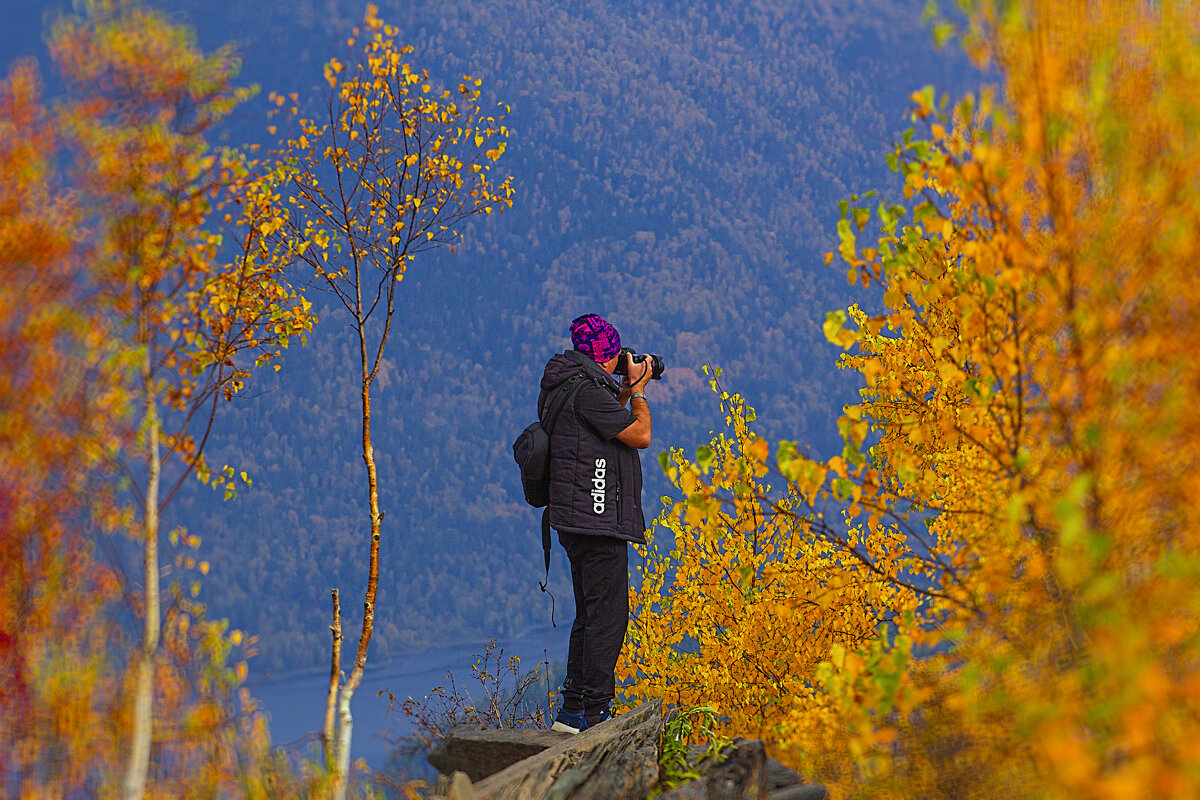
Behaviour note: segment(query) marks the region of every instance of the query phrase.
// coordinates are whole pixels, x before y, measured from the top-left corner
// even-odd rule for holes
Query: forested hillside
[[[889,183],[881,155],[904,127],[904,97],[923,84],[960,85],[970,77],[944,56],[936,68],[918,2],[795,3],[788,0],[729,3],[559,3],[548,0],[504,0],[488,2],[381,3],[380,14],[416,47],[412,60],[446,85],[466,73],[483,79],[484,95],[511,105],[509,151],[498,168],[515,179],[514,208],[468,228],[462,247],[413,262],[402,285],[398,323],[378,385],[374,419],[383,511],[382,574],[373,658],[397,657],[407,648],[508,633],[548,621],[550,605],[535,585],[541,563],[536,514],[523,504],[508,445],[530,418],[545,358],[567,345],[567,323],[581,312],[600,312],[620,327],[624,343],[665,356],[666,378],[650,392],[656,440],[648,456],[647,508],[666,490],[652,456],[672,444],[694,449],[721,420],[699,367],[714,362],[770,423],[762,431],[833,447],[839,407],[854,395],[820,332],[825,312],[848,302],[844,268],[825,267],[821,255],[833,247],[837,202],[856,189]],[[359,449],[357,385],[339,366],[358,356],[348,332],[314,293],[321,319],[304,350],[290,350],[284,369],[236,404],[209,445],[209,460],[246,470],[254,482],[233,503],[199,487],[178,503],[171,521],[200,536],[213,569],[206,586],[211,612],[263,637],[257,668],[285,669],[320,664],[328,653],[329,589],[340,586],[344,611],[359,613],[366,558],[365,483]],[[337,51],[362,9],[353,3],[302,2],[264,9],[246,3],[177,3],[210,47],[232,38],[245,55],[243,78],[268,90],[322,97],[321,63]],[[560,623],[570,615],[569,579],[560,553],[551,572]],[[229,137],[270,141],[251,104]]]

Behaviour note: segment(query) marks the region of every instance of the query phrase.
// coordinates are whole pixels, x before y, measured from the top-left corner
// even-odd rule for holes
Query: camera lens
[[[622,348],[618,354],[618,361],[612,375],[625,377],[627,373],[627,359],[637,364],[643,364],[647,358],[650,360],[651,378],[658,381],[665,370],[665,366],[662,356],[654,354],[638,354],[630,348]]]

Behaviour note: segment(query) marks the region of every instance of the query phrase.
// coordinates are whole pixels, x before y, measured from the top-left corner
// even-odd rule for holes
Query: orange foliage
[[[1199,416],[1191,396],[1200,384],[1200,294],[1192,273],[1200,258],[1200,104],[1200,14],[1193,6],[1105,2],[1080,4],[982,3],[970,6],[964,40],[969,53],[1000,76],[1001,84],[949,107],[930,90],[914,93],[914,120],[928,131],[928,141],[908,135],[888,160],[904,177],[906,204],[844,203],[838,230],[851,281],[882,288],[881,314],[855,307],[828,315],[826,334],[865,381],[861,402],[844,408],[844,453],[824,463],[782,444],[772,465],[788,482],[782,498],[751,486],[751,494],[822,543],[842,566],[860,564],[896,590],[890,609],[864,603],[888,624],[856,654],[832,646],[807,683],[831,723],[820,731],[814,711],[779,720],[772,745],[805,753],[843,794],[876,797],[1191,797],[1200,792],[1200,755],[1191,733],[1200,728],[1200,592]],[[729,507],[748,500],[715,477],[684,488],[700,542],[721,532]],[[867,250],[857,239],[874,216],[881,232]],[[854,763],[854,772],[838,774],[837,763]],[[664,683],[691,678],[677,669]]]
[[[104,342],[97,314],[83,302],[88,287],[74,279],[78,262],[72,235],[81,215],[70,194],[52,185],[57,141],[54,128],[43,106],[35,64],[16,63],[0,85],[0,315],[0,532],[0,752],[0,781],[65,788],[83,783],[88,762],[114,756],[113,743],[102,736],[107,699],[102,685],[112,678],[104,647],[104,610],[119,589],[114,576],[94,559],[77,523],[91,511],[109,517],[108,496],[91,475],[114,446],[124,408],[119,391],[110,391],[102,358]]]
[[[722,392],[714,379],[729,430],[699,450],[693,462],[677,449],[662,459],[670,479],[685,494],[659,517],[655,527],[668,535],[672,550],[658,546],[653,528],[644,549],[640,580],[631,592],[631,627],[618,669],[623,703],[633,707],[658,696],[678,708],[711,707],[718,715],[713,728],[718,734],[764,739],[774,757],[828,777],[828,765],[813,760],[810,743],[832,735],[839,722],[834,699],[813,680],[822,663],[834,657],[839,667],[858,672],[868,664],[859,653],[871,649],[881,623],[900,609],[916,610],[921,598],[909,588],[885,580],[896,568],[897,548],[859,530],[849,546],[861,546],[874,561],[845,558],[841,549],[815,536],[811,520],[792,511],[807,507],[808,497],[824,483],[824,466],[774,492],[766,481],[770,462],[767,442],[753,433],[750,424],[756,416],[739,395]],[[886,700],[891,701],[899,685],[893,685]]]
[[[203,620],[203,608],[178,591],[166,610],[161,649],[157,517],[188,473],[203,466],[204,436],[193,440],[192,422],[210,425],[218,402],[240,391],[252,367],[276,359],[289,338],[311,327],[308,306],[280,277],[291,256],[260,229],[283,215],[270,171],[235,152],[210,152],[203,135],[246,94],[229,86],[236,65],[228,52],[204,56],[187,29],[129,2],[90,3],[82,16],[65,16],[54,24],[48,46],[69,90],[51,115],[41,101],[36,64],[19,62],[0,86],[0,471],[0,745],[0,781],[23,796],[58,796],[119,786],[124,771],[133,779],[126,789],[137,796],[187,797],[250,792],[267,780],[284,794],[293,783],[290,768],[269,752],[263,724],[249,699],[236,697],[246,666],[236,663],[239,635]],[[139,598],[95,558],[89,528],[129,531],[146,546],[145,582]],[[135,649],[113,619],[120,600],[131,601],[146,622],[143,640]],[[120,497],[114,467],[123,461],[133,501]],[[161,468],[178,460],[171,490],[159,495]],[[126,770],[127,758],[139,746],[154,761]],[[237,209],[220,232],[213,219],[225,207]],[[187,556],[177,566],[206,572],[206,566]],[[229,483],[231,469],[210,482]]]

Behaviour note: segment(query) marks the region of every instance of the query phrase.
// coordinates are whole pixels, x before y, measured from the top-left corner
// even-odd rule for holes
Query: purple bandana
[[[598,363],[603,363],[617,355],[621,347],[619,333],[612,325],[596,314],[585,314],[573,320],[570,327],[572,343],[575,349],[584,353]]]

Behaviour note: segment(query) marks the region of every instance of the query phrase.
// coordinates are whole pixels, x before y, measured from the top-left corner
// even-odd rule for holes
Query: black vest
[[[603,369],[588,357],[573,350],[552,357],[542,383],[543,389],[538,402],[539,416],[543,413],[548,397],[547,384],[550,380],[563,379],[582,372],[594,383],[573,393],[556,422],[551,439],[550,493],[549,516],[551,526],[559,532],[609,536],[644,544],[645,523],[641,503],[642,475],[638,451],[616,439],[602,440],[581,417],[579,412],[597,384],[616,397],[620,390]]]

